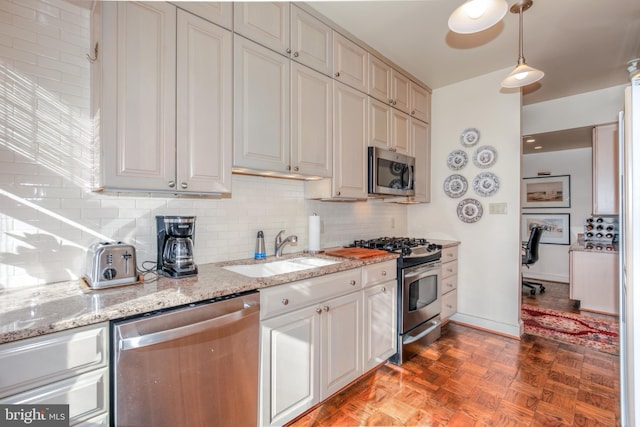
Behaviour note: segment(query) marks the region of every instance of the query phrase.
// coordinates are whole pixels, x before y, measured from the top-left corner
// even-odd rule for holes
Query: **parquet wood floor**
[[[443,327],[441,339],[400,367],[386,363],[291,423],[290,426],[461,426],[619,426],[619,358],[615,356],[578,346],[529,335],[517,340],[455,324],[449,323]],[[568,299],[568,285],[547,286],[547,292],[531,298],[523,291],[523,302],[559,309],[562,304],[567,311],[579,312]]]

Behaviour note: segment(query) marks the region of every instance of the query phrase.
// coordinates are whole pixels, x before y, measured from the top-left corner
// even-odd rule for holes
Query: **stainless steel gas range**
[[[440,337],[441,329],[440,313],[441,309],[441,268],[440,264],[442,246],[428,242],[426,239],[397,237],[383,237],[375,239],[356,241],[349,246],[385,250],[400,255],[397,262],[398,292],[398,352],[390,360],[394,363],[400,365]]]

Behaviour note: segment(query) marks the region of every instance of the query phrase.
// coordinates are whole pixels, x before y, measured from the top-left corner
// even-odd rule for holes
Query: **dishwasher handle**
[[[119,343],[119,349],[122,351],[140,348],[158,344],[192,335],[194,335],[214,327],[220,327],[239,320],[259,312],[260,308],[259,304],[255,304],[240,310],[236,311],[217,317],[192,324],[166,330],[160,331],[145,335],[134,336],[121,339]]]

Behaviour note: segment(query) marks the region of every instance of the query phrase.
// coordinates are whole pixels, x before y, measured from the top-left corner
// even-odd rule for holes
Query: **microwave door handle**
[[[407,166],[409,173],[409,177],[406,188],[409,189],[413,188],[412,187],[413,179],[413,166],[409,165]]]

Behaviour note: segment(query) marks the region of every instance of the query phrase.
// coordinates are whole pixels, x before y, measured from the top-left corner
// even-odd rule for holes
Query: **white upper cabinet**
[[[332,71],[332,53],[333,49],[332,40],[333,34],[331,28],[298,7],[292,4],[291,9],[291,56],[294,60],[310,67],[326,75],[331,75]]]
[[[431,117],[431,113],[430,109],[431,103],[431,95],[428,90],[412,81],[410,84],[410,115],[415,118],[425,122],[430,123]]]
[[[368,94],[372,97],[386,104],[392,104],[391,93],[391,79],[392,67],[373,55],[369,55],[369,89]]]
[[[233,2],[187,1],[178,1],[173,3],[176,7],[183,9],[209,21],[231,30],[233,23],[232,19],[233,13]]]
[[[393,107],[399,109],[405,113],[409,113],[410,95],[410,79],[396,70],[392,70],[391,77],[391,103]]]
[[[290,51],[290,2],[259,2],[238,2],[234,3],[234,31],[250,39],[283,55],[289,55]]]
[[[290,114],[289,104],[290,86],[290,68],[288,59],[247,39],[236,35],[234,41],[234,63],[235,67],[234,78],[234,147],[233,162],[234,168],[241,168],[282,172],[289,172],[290,146],[289,138]]]
[[[169,192],[230,193],[231,176],[230,161],[232,117],[229,113],[231,106],[231,36],[229,32],[166,3],[158,2],[104,2],[93,17],[103,31],[97,35],[101,53],[92,67],[93,93],[92,105],[97,136],[102,150],[100,188]]]
[[[593,184],[592,194],[593,203],[593,215],[618,215],[618,128],[617,123],[612,124],[596,126],[593,131],[592,152]]]
[[[393,108],[388,105],[370,97],[368,101],[369,105],[369,146],[373,146],[389,150],[408,155],[413,155],[413,150],[410,142],[409,115]]]
[[[345,37],[334,31],[333,34],[333,63],[334,77],[336,80],[348,85],[362,92],[367,93],[368,87],[368,74],[369,53],[364,49]]]

